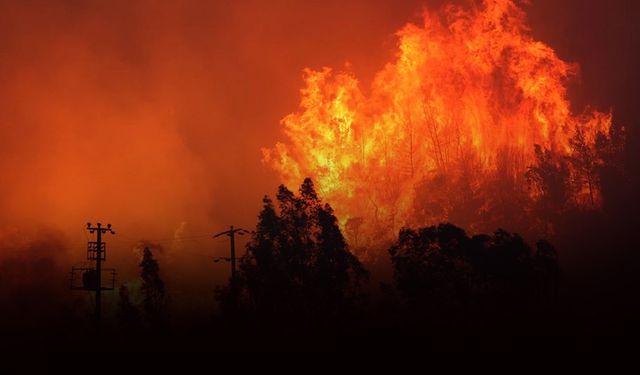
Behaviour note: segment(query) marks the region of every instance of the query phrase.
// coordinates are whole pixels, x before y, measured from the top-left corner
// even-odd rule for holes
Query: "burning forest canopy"
[[[377,278],[385,278],[390,246],[403,226],[415,228],[448,221],[472,234],[493,232],[498,228],[522,234],[529,243],[544,236],[557,248],[569,296],[590,302],[569,307],[572,325],[577,311],[584,311],[585,328],[594,322],[591,303],[623,326],[622,312],[636,320],[636,310],[628,309],[629,296],[636,295],[635,233],[640,201],[637,93],[640,61],[639,2],[620,0],[589,2],[578,0],[426,0],[218,1],[92,0],[80,1],[0,0],[0,313],[5,327],[31,344],[23,329],[50,328],[53,320],[61,334],[92,311],[88,299],[68,291],[68,270],[84,260],[88,240],[85,222],[112,223],[118,234],[108,237],[107,267],[117,268],[117,284],[129,286],[133,303],[138,302],[140,252],[148,245],[157,259],[174,308],[187,323],[212,311],[211,289],[228,281],[228,265],[210,261],[229,256],[229,241],[211,235],[232,225],[252,230],[264,194],[274,193],[280,182],[293,190],[311,176],[323,203],[331,204],[351,250]],[[247,236],[237,241],[238,255],[244,254]],[[111,294],[108,304],[116,310],[118,294]],[[407,240],[419,233],[407,228]]]
[[[635,113],[636,19],[637,9],[624,1],[588,4],[576,0],[527,2],[414,0],[192,2],[122,1],[0,1],[0,258],[26,247],[13,238],[41,239],[43,233],[62,231],[66,251],[47,252],[63,265],[77,259],[85,245],[84,222],[109,222],[118,228],[109,261],[135,264],[132,247],[137,241],[208,235],[233,223],[250,229],[255,223],[261,197],[282,182],[294,190],[307,175],[313,178],[324,201],[332,204],[352,247],[372,245],[371,237],[393,238],[402,225],[418,226],[448,220],[473,232],[490,232],[501,226],[514,231],[532,231],[535,238],[555,230],[548,222],[550,208],[596,210],[603,204],[602,186],[593,172],[614,160],[622,135],[610,133],[626,125],[631,139],[633,121],[619,121],[619,113]],[[167,247],[166,257],[188,259],[208,278],[212,269],[187,252],[221,255],[228,251],[224,243],[185,241]],[[556,176],[564,183],[550,194],[547,186]]]
[[[264,161],[277,171],[286,185],[293,186],[307,175],[315,180],[323,197],[333,205],[352,244],[366,246],[394,236],[402,226],[414,227],[449,221],[462,224],[473,231],[486,230],[505,225],[530,233],[551,234],[554,230],[548,223],[551,212],[573,209],[598,209],[601,205],[598,169],[617,163],[624,135],[623,129],[612,127],[612,112],[586,108],[574,114],[567,93],[568,83],[579,75],[579,65],[563,61],[550,46],[532,37],[523,10],[511,0],[493,0],[474,6],[445,5],[437,11],[425,10],[421,23],[408,23],[396,33],[398,41],[395,57],[375,74],[371,87],[364,87],[349,70],[306,69],[299,110],[282,119],[285,138],[273,147],[263,149]]]

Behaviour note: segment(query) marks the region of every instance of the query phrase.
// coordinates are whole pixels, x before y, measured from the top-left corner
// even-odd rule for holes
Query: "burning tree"
[[[600,203],[597,170],[602,165],[594,153],[599,134],[607,140],[611,127],[612,114],[589,110],[574,116],[567,98],[567,81],[578,73],[577,66],[561,60],[552,48],[530,37],[523,12],[510,0],[484,1],[481,6],[469,8],[448,5],[435,12],[425,12],[422,25],[408,24],[398,32],[398,49],[395,59],[378,72],[371,85],[370,95],[364,94],[356,77],[350,72],[334,72],[328,68],[317,71],[307,69],[299,111],[288,115],[282,121],[287,140],[264,150],[264,161],[275,169],[287,185],[309,175],[317,182],[319,191],[334,205],[342,227],[353,218],[364,219],[358,226],[358,244],[365,245],[385,239],[389,242],[400,228],[453,220],[481,230],[481,223],[504,225],[513,218],[528,216],[524,208],[541,196],[547,201],[563,201],[548,189],[554,177],[538,174],[550,172],[530,169],[543,159],[568,161],[567,167],[574,188],[567,190],[570,200],[580,206],[597,207]],[[528,182],[534,181],[535,189],[528,191]]]
[[[525,174],[536,203],[537,217],[543,221],[545,226],[544,231],[546,235],[550,235],[553,231],[552,226],[561,210],[565,208],[568,200],[571,196],[569,182],[569,170],[565,161],[556,157],[550,150],[544,149],[539,145],[535,145],[536,163],[530,166]]]

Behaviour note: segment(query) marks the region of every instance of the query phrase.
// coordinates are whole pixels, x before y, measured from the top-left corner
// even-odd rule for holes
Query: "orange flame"
[[[579,128],[592,145],[598,132],[609,133],[611,114],[591,111],[579,116],[571,114],[566,87],[567,80],[577,73],[578,67],[561,60],[550,47],[529,36],[523,11],[510,0],[489,0],[470,10],[455,6],[447,6],[435,13],[425,13],[423,26],[408,24],[397,33],[399,39],[397,57],[375,75],[369,95],[365,94],[353,74],[325,68],[319,71],[305,69],[306,86],[302,91],[300,110],[285,117],[282,121],[288,141],[263,150],[264,160],[280,174],[283,183],[295,187],[307,175],[315,180],[323,197],[334,206],[342,225],[355,218],[368,225],[370,236],[383,227],[396,231],[400,226],[451,219],[447,208],[432,211],[419,220],[414,213],[418,186],[427,182],[427,191],[438,191],[438,175],[452,181],[470,173],[475,176],[469,187],[479,192],[489,180],[488,176],[504,172],[524,187],[523,176],[527,168],[535,162],[534,145],[538,144],[558,155],[571,155],[570,140]]]

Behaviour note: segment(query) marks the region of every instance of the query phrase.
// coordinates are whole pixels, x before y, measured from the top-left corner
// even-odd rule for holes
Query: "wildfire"
[[[486,0],[481,6],[466,8],[450,5],[436,12],[425,12],[422,25],[408,24],[397,33],[398,47],[396,58],[376,74],[369,94],[365,94],[353,73],[305,69],[306,86],[301,92],[300,111],[288,115],[281,121],[288,140],[264,151],[264,161],[276,170],[285,184],[296,187],[307,175],[315,180],[324,199],[332,204],[352,243],[363,237],[393,235],[402,225],[420,225],[447,220],[474,226],[486,212],[498,209],[498,200],[522,196],[531,202],[537,197],[528,187],[524,174],[536,161],[535,144],[561,159],[576,153],[572,140],[579,132],[587,147],[594,147],[598,134],[609,134],[611,114],[589,110],[579,115],[571,114],[566,87],[567,81],[577,73],[579,67],[561,60],[551,47],[533,39],[528,32],[523,11],[510,0]],[[576,186],[572,191],[575,204],[587,204],[587,195],[591,194],[591,204],[597,204],[592,186]],[[509,189],[502,188],[508,180]]]

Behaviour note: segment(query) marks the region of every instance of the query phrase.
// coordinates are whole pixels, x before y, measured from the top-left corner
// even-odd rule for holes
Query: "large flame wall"
[[[286,140],[264,151],[264,160],[278,171],[285,184],[294,186],[306,176],[314,177],[324,198],[334,206],[344,225],[353,219],[369,226],[370,233],[395,231],[401,226],[450,219],[447,204],[417,218],[415,210],[418,187],[428,195],[456,194],[450,182],[470,174],[467,185],[481,195],[496,173],[514,179],[521,190],[525,189],[524,177],[527,167],[535,163],[534,145],[538,144],[560,156],[571,155],[570,140],[580,128],[589,143],[593,143],[598,132],[607,133],[611,123],[611,114],[588,110],[579,115],[572,114],[567,96],[567,82],[578,73],[578,67],[560,59],[551,47],[530,37],[522,11],[510,0],[492,0],[475,7],[446,6],[435,12],[425,12],[422,25],[408,24],[399,31],[396,58],[377,73],[369,90],[364,88],[351,72],[336,72],[329,68],[305,71],[305,86],[301,93],[300,109],[282,119]]]

